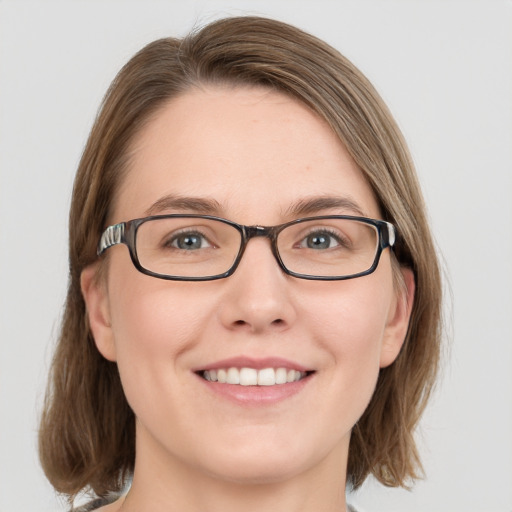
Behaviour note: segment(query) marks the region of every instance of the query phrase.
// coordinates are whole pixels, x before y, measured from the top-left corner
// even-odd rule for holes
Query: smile
[[[281,367],[277,368],[268,368],[258,369],[247,367],[238,368],[234,367],[203,370],[200,374],[206,381],[245,386],[269,386],[280,385],[299,381],[306,377],[309,373],[303,371]]]

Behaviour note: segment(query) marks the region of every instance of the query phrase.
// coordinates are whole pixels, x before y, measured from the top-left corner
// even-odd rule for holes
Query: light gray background
[[[266,14],[296,24],[327,40],[354,61],[375,84],[394,113],[409,142],[423,184],[435,235],[444,258],[454,304],[447,310],[453,335],[447,354],[440,388],[421,425],[420,436],[427,477],[411,491],[386,489],[371,482],[350,499],[363,511],[434,512],[512,512],[512,201],[512,2],[503,0],[457,1],[398,0],[320,1],[112,1],[0,1],[0,512],[53,511],[64,510],[39,469],[36,448],[37,418],[66,286],[67,258],[67,212],[75,169],[101,97],[120,66],[142,45],[160,36],[185,34],[192,26],[222,15],[247,13]]]

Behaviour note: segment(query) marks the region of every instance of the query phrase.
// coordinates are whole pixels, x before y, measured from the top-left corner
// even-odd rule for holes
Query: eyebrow
[[[354,200],[347,196],[322,196],[302,199],[287,209],[285,214],[292,216],[300,216],[316,214],[324,210],[330,210],[334,209],[346,211],[357,216],[366,217],[368,216],[358,204]]]
[[[156,215],[171,210],[185,211],[207,215],[218,215],[222,209],[220,203],[213,199],[207,198],[191,197],[169,194],[159,199],[148,208],[145,213],[147,216]]]
[[[182,195],[170,194],[160,198],[147,209],[145,213],[148,216],[157,215],[167,211],[172,211],[187,212],[208,215],[215,215],[220,216],[223,209],[219,202],[214,199],[208,198],[181,196]],[[367,215],[357,203],[348,196],[321,196],[302,199],[293,204],[285,210],[285,216],[297,217],[317,214],[322,211],[335,209],[354,214],[358,216],[367,217]]]

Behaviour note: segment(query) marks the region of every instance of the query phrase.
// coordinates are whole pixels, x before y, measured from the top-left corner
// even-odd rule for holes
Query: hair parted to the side
[[[96,348],[88,325],[85,306],[80,287],[82,269],[96,261],[96,247],[115,199],[115,192],[129,161],[130,144],[151,116],[166,102],[191,88],[214,84],[265,86],[290,95],[308,106],[329,124],[352,156],[373,189],[385,219],[395,224],[399,235],[395,253],[398,264],[412,268],[416,279],[416,293],[407,337],[398,359],[390,366],[381,370],[374,395],[367,409],[354,428],[351,439],[348,466],[348,483],[358,488],[370,473],[387,486],[403,486],[421,475],[421,465],[413,434],[433,387],[439,360],[441,333],[441,282],[436,253],[426,217],[424,203],[410,156],[402,136],[390,113],[370,83],[354,65],[324,42],[296,28],[274,20],[254,17],[237,17],[216,21],[182,39],[161,39],[146,46],[125,65],[109,88],[87,143],[76,175],[69,221],[69,285],[60,335],[53,362],[39,433],[40,458],[46,475],[57,490],[72,497],[82,490],[91,489],[99,496],[119,489],[133,470],[135,454],[135,418],[125,399],[116,365],[104,359]]]

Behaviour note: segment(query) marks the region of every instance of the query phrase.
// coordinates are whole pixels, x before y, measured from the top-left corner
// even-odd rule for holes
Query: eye
[[[346,245],[342,241],[337,233],[333,233],[326,230],[319,231],[315,231],[310,233],[299,243],[299,247],[317,250],[322,250],[337,247],[341,245]]]
[[[169,246],[183,250],[191,251],[201,249],[208,248],[212,246],[204,235],[198,232],[183,232],[171,237],[168,243]]]

